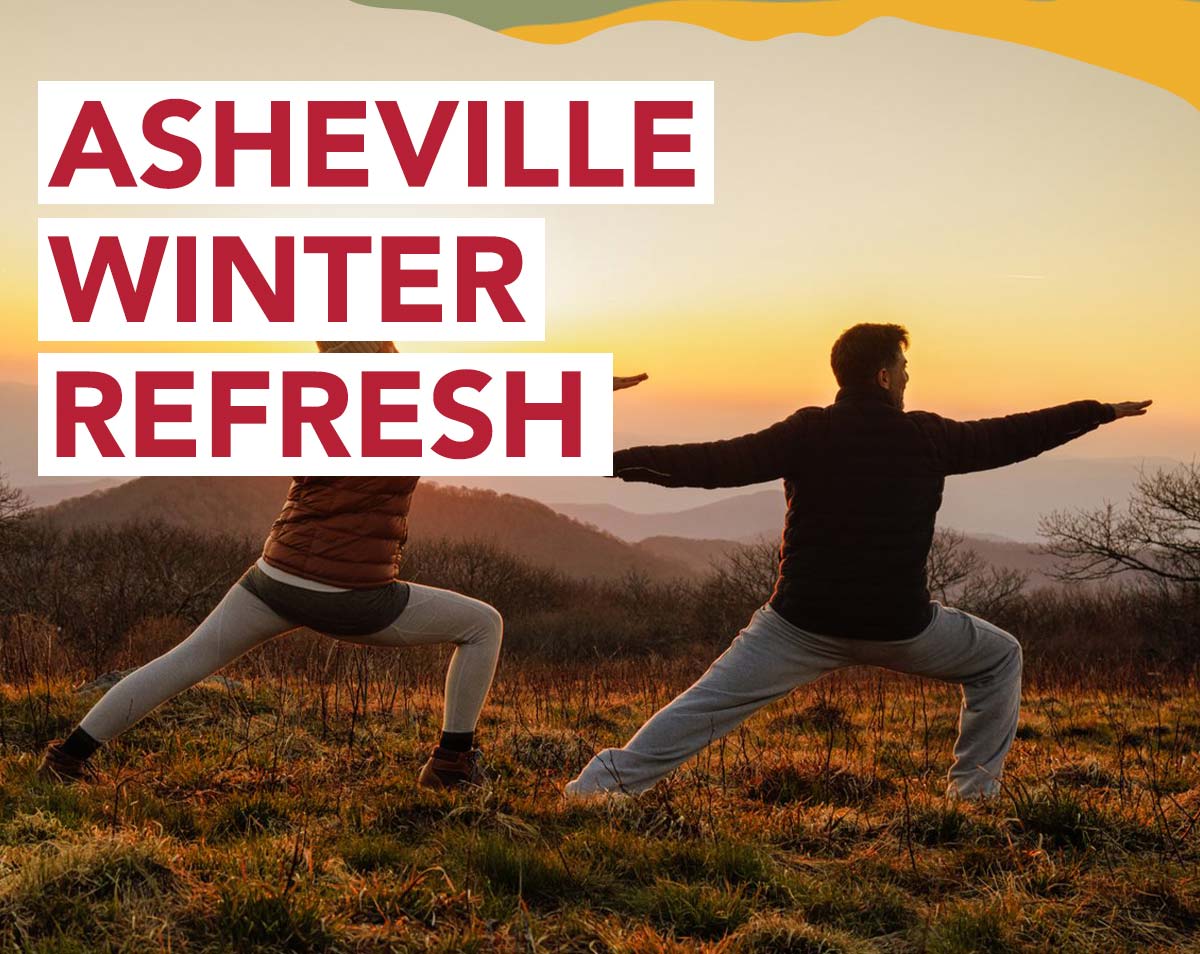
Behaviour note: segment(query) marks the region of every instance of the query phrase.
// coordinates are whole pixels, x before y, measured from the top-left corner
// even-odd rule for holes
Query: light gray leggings
[[[613,791],[636,793],[646,790],[709,743],[726,735],[760,708],[832,670],[854,665],[872,665],[960,684],[963,690],[959,730],[946,794],[969,799],[994,794],[1017,727],[1021,691],[1022,651],[1016,639],[996,626],[964,612],[933,603],[933,619],[922,633],[910,639],[891,641],[854,640],[817,635],[794,626],[767,605],[758,610],[730,646],[694,684],[650,718],[623,748],[602,750],[565,789],[568,796],[584,796]]]
[[[108,691],[85,716],[80,725],[94,740],[105,742],[117,736],[158,706],[255,647],[298,627],[280,616],[242,586],[236,583],[193,633],[174,648],[125,677]],[[369,646],[403,646],[455,643],[446,678],[443,731],[473,732],[492,682],[502,639],[502,618],[497,610],[485,603],[452,591],[410,583],[410,597],[404,610],[390,626],[369,635],[337,638]]]

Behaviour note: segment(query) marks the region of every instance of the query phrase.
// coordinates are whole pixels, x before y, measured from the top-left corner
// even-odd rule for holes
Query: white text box
[[[543,219],[94,219],[43,218],[39,220],[38,275],[38,339],[45,341],[258,341],[375,340],[430,341],[539,341],[545,339],[545,243]]]
[[[605,82],[209,82],[167,81],[40,82],[38,94],[38,197],[41,204],[414,204],[623,203],[704,204],[713,202],[714,126],[712,82],[609,81]]]
[[[608,476],[612,469],[612,354],[138,354],[42,354],[38,363],[39,476],[418,474],[436,476]]]

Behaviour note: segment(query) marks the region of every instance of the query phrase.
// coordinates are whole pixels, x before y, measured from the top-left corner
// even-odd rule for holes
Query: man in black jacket
[[[603,750],[566,787],[567,797],[642,791],[768,703],[834,669],[852,665],[875,665],[961,684],[964,697],[947,794],[967,799],[994,794],[1018,720],[1022,661],[1020,645],[1010,634],[972,615],[931,601],[924,570],[946,476],[999,467],[1038,455],[1117,418],[1145,414],[1149,401],[1112,404],[1084,401],[998,418],[961,423],[923,411],[904,412],[908,333],[898,325],[859,324],[844,332],[833,347],[831,361],[840,389],[832,406],[804,408],[765,430],[729,440],[678,445],[634,447],[614,454],[614,476],[668,486],[731,487],[783,478],[787,503],[778,578],[771,598],[699,680],[650,719],[623,748]]]

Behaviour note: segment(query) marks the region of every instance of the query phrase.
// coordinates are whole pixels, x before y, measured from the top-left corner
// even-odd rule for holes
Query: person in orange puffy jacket
[[[303,626],[342,640],[371,646],[454,645],[446,677],[442,735],[417,777],[420,787],[445,788],[480,784],[484,778],[474,731],[492,682],[502,640],[503,620],[491,605],[450,590],[403,581],[398,578],[412,494],[419,477],[296,477],[259,557],[188,638],[122,679],[97,702],[68,737],[48,744],[37,773],[45,779],[72,783],[90,775],[86,760],[104,743],[119,735],[161,704],[215,672],[253,648]],[[391,342],[317,342],[321,352],[396,351]],[[632,387],[647,376],[614,378],[614,390]]]

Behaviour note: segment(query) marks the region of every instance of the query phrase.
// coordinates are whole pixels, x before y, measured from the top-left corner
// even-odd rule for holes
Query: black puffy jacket
[[[803,408],[763,431],[722,441],[630,448],[614,454],[614,476],[668,486],[731,487],[783,478],[787,504],[778,577],[770,603],[786,620],[810,632],[856,639],[895,640],[916,636],[932,618],[925,568],[946,476],[1004,466],[1042,453],[1114,419],[1113,407],[1094,401],[1081,401],[1032,412],[969,422],[953,421],[928,412],[904,412],[893,405],[881,387],[860,390],[842,388],[832,406]]]

